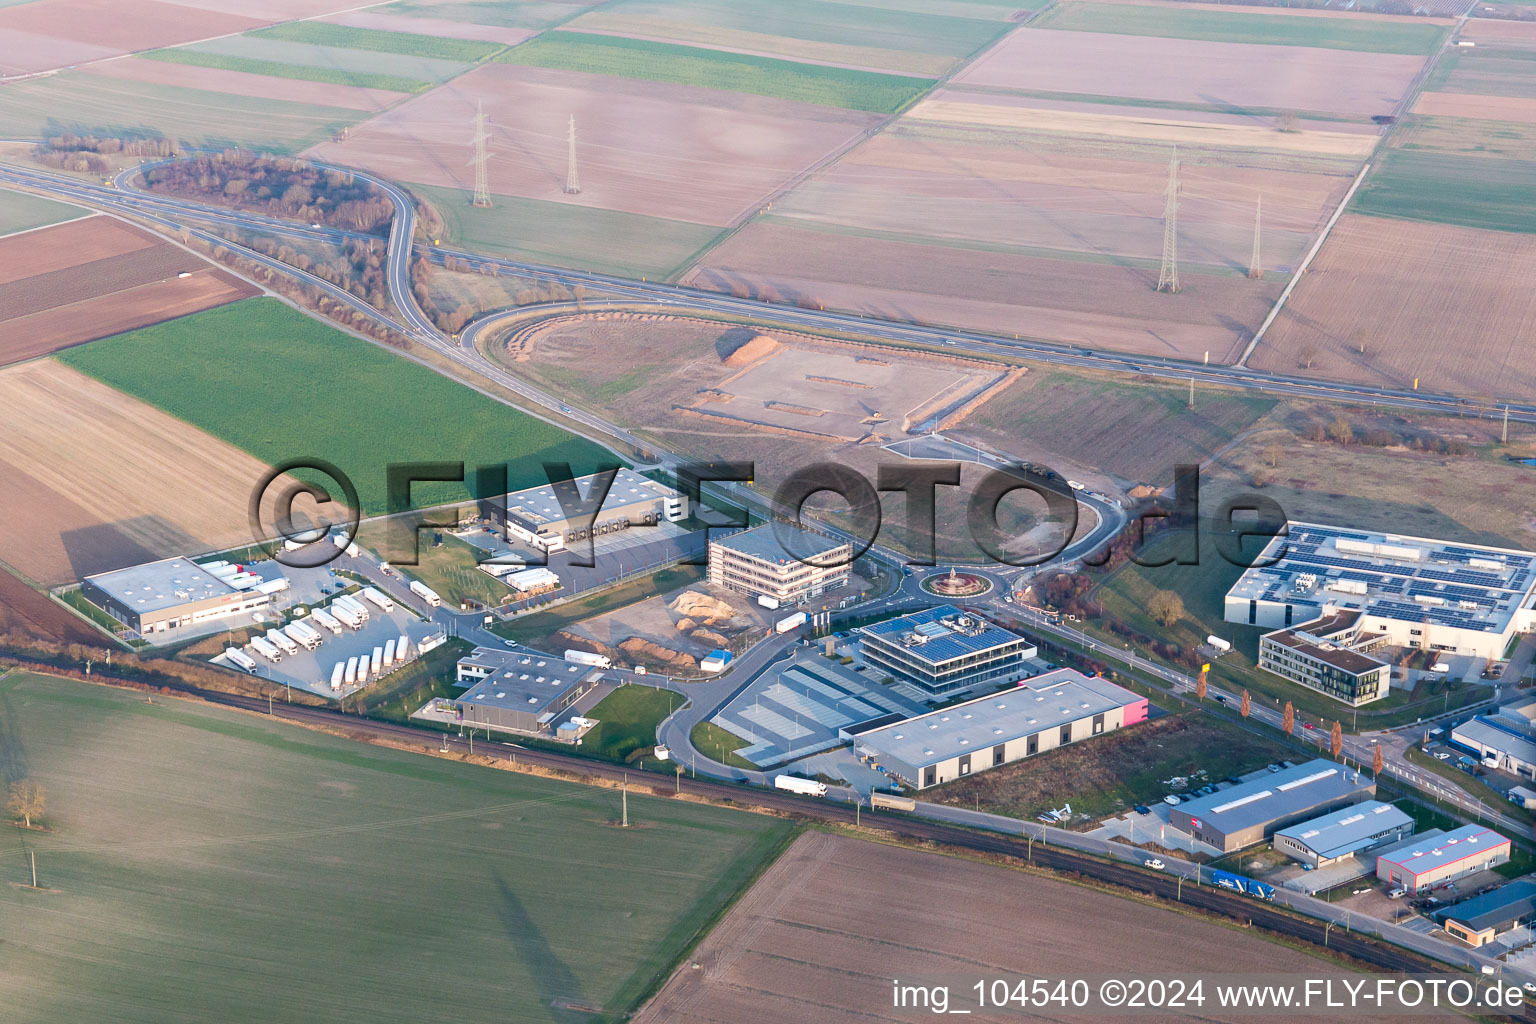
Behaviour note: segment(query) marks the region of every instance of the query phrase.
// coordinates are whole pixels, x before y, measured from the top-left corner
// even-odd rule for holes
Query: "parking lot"
[[[707,544],[705,531],[690,531],[676,524],[664,522],[650,527],[638,527],[593,538],[591,566],[575,565],[576,560],[586,558],[586,551],[559,551],[548,556],[547,566],[560,577],[561,587],[556,596],[570,597],[609,583],[620,577],[655,568],[689,557],[703,561]],[[481,526],[455,535],[486,552],[486,559],[511,557],[532,565],[544,564],[544,556],[523,545],[508,544],[500,534]]]

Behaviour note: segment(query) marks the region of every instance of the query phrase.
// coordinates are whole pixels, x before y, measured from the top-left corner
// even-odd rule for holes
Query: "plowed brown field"
[[[153,558],[238,544],[252,539],[247,513],[248,495],[267,467],[263,463],[176,419],[51,359],[0,370],[0,408],[5,410],[7,428],[0,435],[0,558],[34,580],[51,584]]]
[[[180,316],[256,294],[257,289],[180,247],[107,217],[93,217],[0,240],[0,365],[40,356],[65,347]]]
[[[1422,387],[1472,396],[1536,399],[1536,293],[1528,286],[1536,276],[1536,236],[1345,214],[1250,361],[1255,368],[1404,387],[1419,379]]]
[[[1298,950],[1271,942],[1259,934],[1034,874],[823,833],[802,836],[766,873],[634,1019],[636,1024],[753,1024],[788,1021],[913,1021],[919,1013],[892,1008],[892,979],[947,975],[968,996],[970,981],[1000,977],[1072,978],[1121,971],[1142,976],[1191,970],[1311,975],[1340,971]],[[1143,1020],[1237,1021],[1250,1018],[1215,1007],[1211,999],[1196,1017],[1173,1013],[1141,1016]],[[1045,1012],[1016,1019],[1074,1019]],[[998,1013],[972,1019],[1005,1020],[1014,1016]]]

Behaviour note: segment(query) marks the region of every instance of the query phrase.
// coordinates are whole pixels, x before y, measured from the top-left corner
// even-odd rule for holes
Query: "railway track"
[[[1455,974],[1461,971],[1424,956],[1324,922],[1292,914],[1275,905],[1208,885],[1198,885],[1058,846],[997,833],[982,832],[895,812],[860,812],[857,818],[871,817],[871,826],[905,839],[932,842],[977,853],[1007,857],[1195,908],[1296,940],[1330,949],[1387,972]],[[270,716],[292,722],[348,732],[361,739],[387,739],[427,754],[438,752],[443,743],[461,753],[469,748],[463,739],[394,723],[353,717],[325,708],[271,703]],[[809,821],[831,824],[854,824],[856,809],[845,804],[707,780],[688,779],[687,792],[751,809],[770,810]],[[663,791],[675,780],[660,774],[548,751],[487,741],[475,752],[498,760],[536,766],[594,780],[643,782]],[[210,703],[268,715],[268,701],[157,681],[162,686]],[[130,686],[143,686],[133,681],[97,675],[97,681]],[[1536,1007],[1528,1006],[1515,1018],[1536,1023]]]

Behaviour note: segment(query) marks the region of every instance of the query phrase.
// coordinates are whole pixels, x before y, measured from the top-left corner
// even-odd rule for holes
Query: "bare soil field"
[[[692,87],[506,64],[490,64],[463,75],[448,88],[439,88],[353,129],[346,141],[321,143],[307,151],[308,156],[369,168],[394,179],[464,189],[472,187],[472,167],[459,157],[478,102],[483,100],[492,135],[491,192],[724,226],[755,210],[764,197],[880,119],[877,115]],[[581,194],[565,194],[567,121],[575,115]]]
[[[0,473],[7,482],[0,503],[0,558],[32,579],[51,584],[69,582],[78,576],[177,553],[194,553],[251,540],[246,506],[251,490],[267,468],[263,463],[183,422],[49,359],[0,371],[0,408],[6,408],[8,428],[0,436]]]
[[[107,217],[95,217],[0,240],[0,365],[40,356],[67,347],[257,294],[256,288],[173,244]]]
[[[510,45],[522,42],[536,34],[536,29],[474,24],[465,21],[390,14],[387,9],[354,11],[326,17],[323,21],[361,28],[463,39],[469,39],[503,43]]]
[[[1182,275],[1183,292],[1173,295],[1155,292],[1157,265],[1126,260],[1095,262],[863,237],[758,221],[709,252],[702,266],[684,276],[683,283],[725,291],[735,287],[770,288],[789,301],[805,296],[828,305],[899,320],[917,320],[1099,348],[1196,359],[1208,352],[1213,362],[1233,359],[1251,330],[1262,319],[1283,284],[1272,278],[1254,281],[1230,271],[1221,275],[1190,273]]]
[[[110,80],[128,80],[167,86],[273,99],[289,102],[322,105],[372,112],[382,110],[405,98],[407,94],[385,90],[330,84],[147,59],[125,58],[89,68],[88,72]]]
[[[1160,253],[1168,149],[1106,140],[1084,144],[1057,133],[990,132],[982,138],[916,122],[911,115],[900,124],[871,139],[776,203],[772,217],[845,227],[852,232],[962,241],[1000,246],[1145,259]],[[1283,272],[1295,265],[1348,186],[1348,166],[1327,174],[1328,168],[1255,166],[1223,157],[1203,161],[1182,147],[1184,189],[1180,212],[1180,255],[1184,261],[1242,272],[1250,259],[1255,205],[1262,196],[1264,207],[1262,246],[1266,270]]]
[[[1536,43],[1536,22],[1508,20],[1491,18],[1472,18],[1465,23],[1459,33],[1460,38],[1481,42]]]
[[[1267,940],[1262,934],[1031,873],[813,831],[799,838],[723,919],[690,958],[634,1018],[636,1024],[762,1024],[785,1021],[906,1021],[915,1011],[892,1008],[891,978],[929,975],[1067,977],[1111,972],[1133,962],[1138,973],[1186,970],[1191,963],[1218,972],[1344,973],[1303,951]],[[1197,1019],[1215,1021],[1246,1019],[1208,1006]],[[1146,1020],[1195,1019],[1169,1014]]]
[[[1425,92],[1420,95],[1413,108],[1415,114],[1491,120],[1536,125],[1536,98],[1482,95],[1440,92]]]
[[[115,0],[43,0],[0,8],[0,52],[15,71],[39,71],[122,53],[138,51],[225,34],[238,33],[262,26],[266,21],[228,11],[212,11],[156,0],[137,0],[130,6]],[[54,44],[34,47],[28,44],[40,37]]]
[[[1525,234],[1345,214],[1253,356],[1251,364],[1257,368],[1404,387],[1419,379],[1422,387],[1468,395],[1526,399],[1536,397],[1536,295],[1528,286],[1536,272],[1536,238]]]
[[[1213,42],[1168,38],[1145,38],[1094,32],[1017,30],[953,78],[954,85],[1139,98],[1203,106],[1211,104],[1362,116],[1391,112],[1425,61],[1421,56],[1361,52],[1295,46]]]

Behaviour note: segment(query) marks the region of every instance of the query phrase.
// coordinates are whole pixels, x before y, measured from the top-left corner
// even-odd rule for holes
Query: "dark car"
[[[1227,698],[1223,695],[1217,694],[1213,697],[1218,703],[1225,704],[1227,703]]]
[[[1138,804],[1134,806],[1134,810],[1139,814],[1143,815],[1147,815],[1151,813],[1149,807]]]

